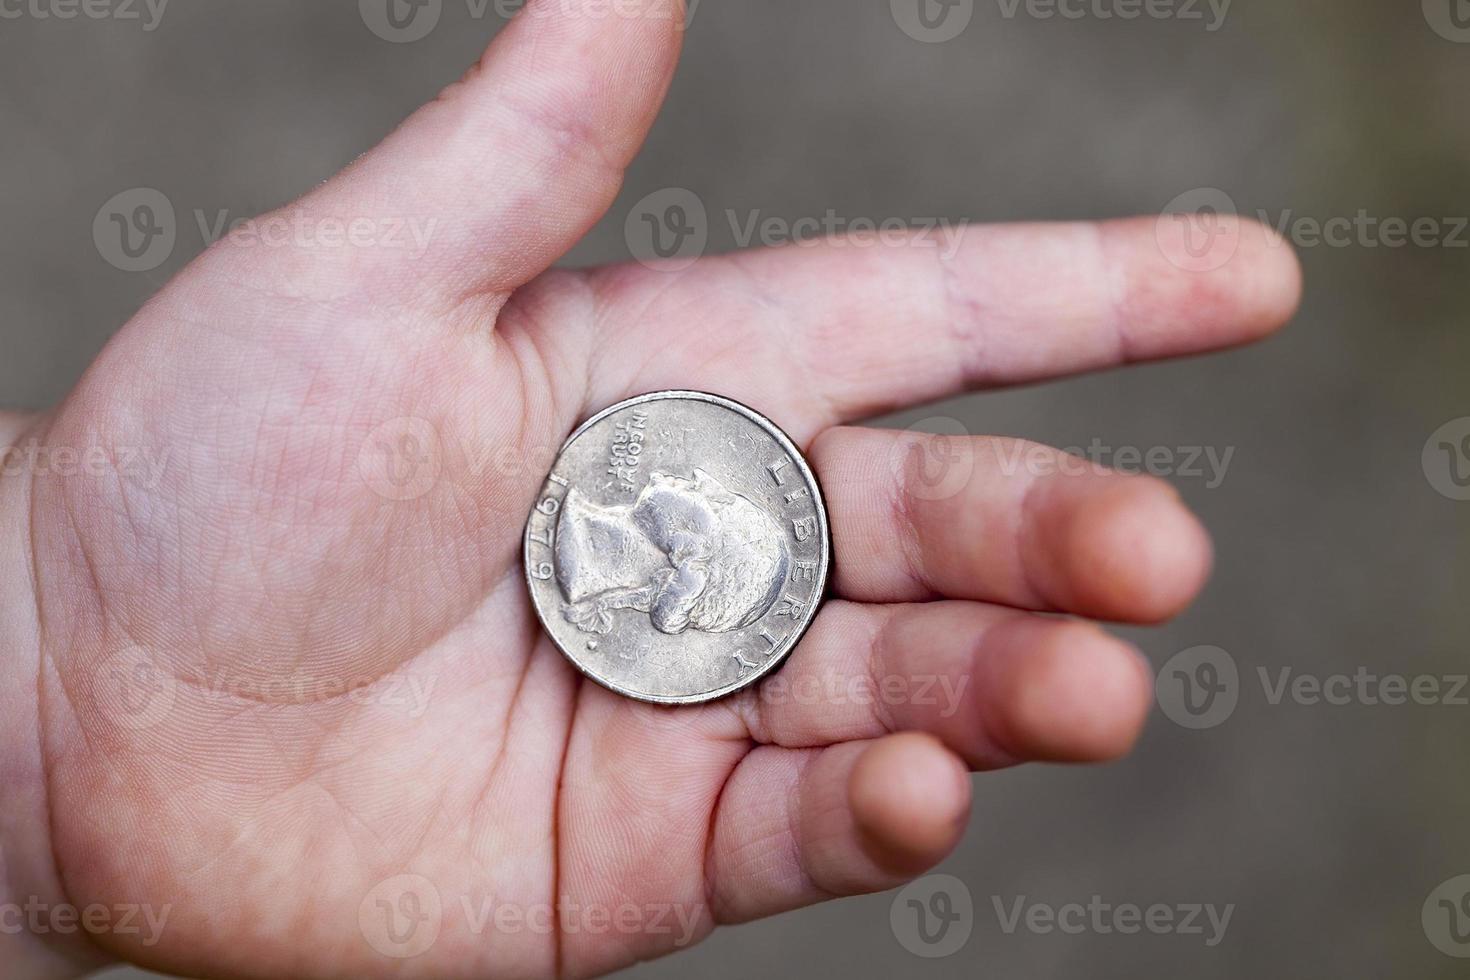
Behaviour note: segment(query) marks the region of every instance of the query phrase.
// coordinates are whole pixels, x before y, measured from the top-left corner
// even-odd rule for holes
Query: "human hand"
[[[1211,247],[1235,252],[1228,262],[1170,263],[1154,220],[966,229],[952,258],[922,244],[785,248],[704,260],[679,271],[630,265],[580,272],[547,270],[607,211],[674,70],[683,18],[676,0],[646,0],[638,16],[582,16],[536,3],[497,38],[483,64],[363,159],[289,209],[293,219],[434,221],[429,250],[220,245],[203,254],[125,327],[58,411],[13,425],[16,442],[105,450],[104,473],[8,475],[0,485],[0,619],[18,639],[5,662],[5,886],[72,906],[142,904],[168,917],[159,934],[93,936],[106,955],[195,976],[589,976],[677,949],[712,930],[838,896],[889,888],[933,865],[958,841],[969,805],[968,769],[1115,758],[1134,743],[1151,699],[1151,675],[1139,655],[1095,626],[1046,614],[1153,623],[1181,611],[1203,584],[1211,558],[1206,535],[1164,484],[1111,474],[1012,472],[1032,450],[995,439],[957,439],[943,448],[974,467],[961,487],[936,499],[919,481],[927,437],[841,426],[887,410],[954,393],[1234,345],[1268,334],[1294,310],[1300,285],[1291,252],[1256,224],[1228,221]],[[540,632],[521,581],[520,533],[558,443],[582,418],[629,395],[667,388],[711,390],[759,408],[803,445],[826,491],[835,541],[835,595],[781,674],[715,706],[674,710],[631,703],[581,679]],[[955,703],[793,697],[842,680],[934,677]],[[83,939],[47,934],[26,951],[39,970],[93,955]],[[564,926],[568,909],[638,910],[636,927],[596,933]],[[556,910],[544,928],[476,924],[484,905]],[[436,929],[394,933],[380,914],[424,913],[437,901]],[[124,463],[137,450],[165,463],[156,482]],[[153,699],[133,700],[121,677],[153,683]]]

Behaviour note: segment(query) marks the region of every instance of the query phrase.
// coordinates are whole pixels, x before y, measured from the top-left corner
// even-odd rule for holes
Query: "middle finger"
[[[828,498],[833,536],[836,595],[850,600],[887,603],[944,598],[974,600],[1122,622],[1155,623],[1176,615],[1195,598],[1209,574],[1213,553],[1207,533],[1169,485],[1156,478],[1121,474],[1044,446],[997,438],[948,437],[874,429],[836,428],[823,433],[810,448],[811,461]]]

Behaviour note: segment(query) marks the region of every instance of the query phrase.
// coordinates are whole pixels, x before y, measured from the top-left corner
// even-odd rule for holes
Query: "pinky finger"
[[[833,898],[889,890],[939,863],[960,840],[970,811],[970,784],[966,764],[931,735],[906,733],[817,749],[757,748],[742,761],[722,793],[706,870],[712,913],[720,923],[745,922]]]

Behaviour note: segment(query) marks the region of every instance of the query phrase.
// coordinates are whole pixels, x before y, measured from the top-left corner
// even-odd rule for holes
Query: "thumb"
[[[684,0],[531,0],[494,41],[479,64],[406,121],[380,145],[294,206],[313,218],[393,220],[414,231],[415,248],[325,250],[309,260],[329,265],[310,272],[335,282],[350,282],[363,298],[394,307],[412,305],[448,313],[474,297],[503,297],[550,267],[604,215],[619,193],[625,171],[644,142],[671,82],[685,27]],[[300,275],[302,259],[282,256],[281,275]]]

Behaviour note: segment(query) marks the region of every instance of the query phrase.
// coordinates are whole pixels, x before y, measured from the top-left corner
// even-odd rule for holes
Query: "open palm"
[[[1297,302],[1297,266],[1265,229],[1222,219],[1203,255],[1152,221],[965,229],[952,245],[838,242],[707,259],[688,267],[547,271],[610,206],[672,75],[683,19],[677,0],[646,0],[639,13],[589,15],[537,2],[498,37],[482,65],[347,171],[282,213],[299,222],[399,220],[434,229],[423,255],[388,246],[227,241],[199,258],[125,327],[63,406],[30,429],[47,447],[101,448],[107,465],[68,476],[39,472],[6,505],[27,508],[40,666],[40,738],[57,880],[73,905],[140,903],[169,914],[160,934],[99,936],[110,954],[194,976],[587,976],[678,949],[720,925],[897,884],[943,858],[964,828],[971,768],[1114,758],[1134,742],[1151,696],[1146,663],[1095,626],[1048,613],[1137,622],[1163,620],[1191,601],[1209,570],[1209,541],[1169,489],[1158,482],[1060,466],[1039,447],[838,427],[885,410],[955,392],[1243,343],[1280,325]],[[836,594],[783,671],[758,689],[701,709],[634,704],[581,679],[539,631],[521,579],[519,536],[561,440],[582,418],[627,396],[670,387],[714,391],[759,408],[806,449],[830,499]],[[938,485],[926,462],[949,461]]]

